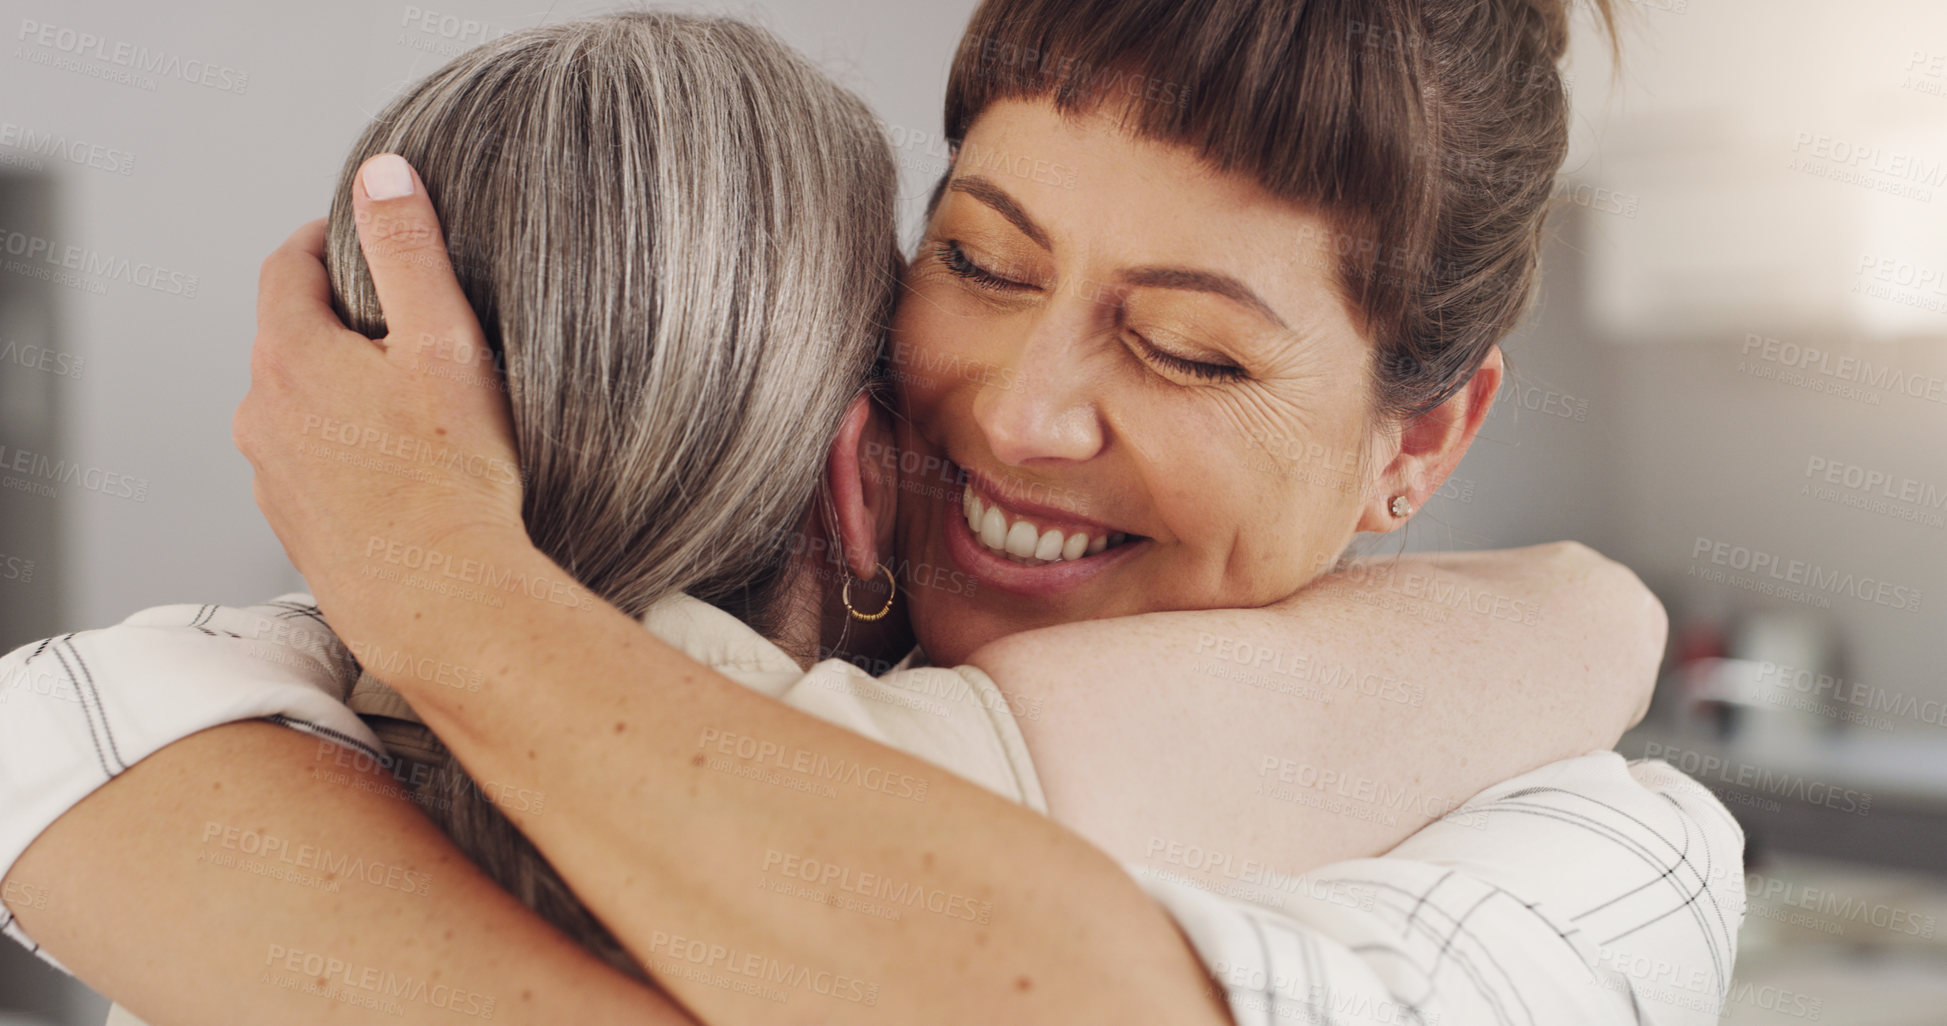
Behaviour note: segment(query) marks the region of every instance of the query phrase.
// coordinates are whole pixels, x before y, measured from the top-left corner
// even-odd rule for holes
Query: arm
[[[689,1023],[666,998],[622,976],[573,945],[484,878],[410,803],[380,796],[391,777],[319,762],[320,740],[264,723],[240,723],[202,732],[141,761],[61,817],[31,845],[4,878],[9,907],[44,950],[100,990],[160,1026],[221,1022],[441,1024],[468,1022]],[[239,837],[278,838],[296,853],[311,845],[361,861],[366,871],[318,866],[286,880],[220,864],[229,858],[272,865],[291,860],[241,855],[247,844],[224,841],[233,829]]]
[[[1168,918],[1112,859],[1052,822],[939,768],[784,706],[695,662],[610,606],[583,607],[509,590],[504,607],[439,596],[412,599],[417,611],[397,634],[367,616],[379,606],[407,599],[382,582],[336,596],[332,614],[343,634],[414,652],[467,651],[488,674],[480,692],[425,688],[404,674],[394,683],[477,778],[505,781],[548,794],[545,815],[504,809],[662,986],[704,1019],[725,1022],[930,1022],[1223,1021],[1202,970]],[[894,919],[779,898],[771,855],[988,905],[993,913],[984,924],[911,906]],[[526,580],[559,581],[566,575],[530,548],[448,535],[439,550],[456,561],[487,559]],[[755,994],[718,985],[724,975],[756,981]],[[337,608],[361,610],[341,624]],[[536,700],[546,690],[565,700]]]
[[[474,771],[567,797],[545,818],[515,818],[582,894],[600,894],[620,936],[654,973],[670,974],[683,937],[777,953],[763,956],[795,964],[817,952],[847,952],[847,968],[828,967],[867,986],[902,972],[901,965],[947,963],[967,942],[960,922],[925,920],[899,932],[861,918],[835,920],[817,906],[777,909],[755,858],[741,862],[727,853],[763,850],[924,884],[993,903],[995,949],[1027,956],[920,981],[906,968],[907,994],[876,993],[891,1014],[922,1013],[956,991],[1003,998],[1009,973],[1086,983],[1057,1016],[1106,1011],[1090,1002],[1095,986],[1114,975],[1104,969],[1141,950],[1141,918],[1121,920],[1130,897],[1109,886],[1091,852],[1070,850],[1074,842],[1019,829],[1018,811],[952,778],[737,688],[668,648],[614,611],[510,596],[507,608],[448,601],[420,604],[424,617],[380,616],[348,629],[381,631],[381,644],[454,659],[466,652],[503,673],[478,694],[436,691],[401,680],[426,717]],[[1178,802],[1141,800],[1100,818],[1100,827],[1121,828],[1127,815],[1138,829],[1127,855],[1109,843],[1109,853],[1133,862],[1141,851],[1157,869],[1181,868],[1180,849],[1224,850],[1226,871],[1254,861],[1288,874],[1353,854],[1376,854],[1453,809],[1481,787],[1555,758],[1531,754],[1475,755],[1470,766],[1432,786],[1409,776],[1402,792],[1384,764],[1391,758],[1421,766],[1468,762],[1465,745],[1491,746],[1487,728],[1430,754],[1424,749],[1439,720],[1421,722],[1419,735],[1398,740],[1338,739],[1339,720],[1308,735],[1375,780],[1382,817],[1268,797],[1246,776],[1232,792],[1200,782],[1174,784],[1178,760],[1157,760],[1156,751],[1180,751],[1185,724],[1209,731],[1211,750],[1242,735],[1287,752],[1291,722],[1264,723],[1211,701],[1208,710],[1189,702],[1195,721],[1150,710],[1168,732],[1105,710],[1121,704],[1085,694],[1081,704],[1045,707],[1037,726],[1086,724],[1121,745],[1097,751],[1128,756],[1090,784],[1111,796],[1175,786]],[[878,789],[840,790],[818,803],[775,779],[751,780],[734,771],[817,765],[860,766],[918,784],[927,799],[915,809]],[[1074,644],[1069,681],[1111,679],[1137,693],[1132,674],[1166,672],[1173,655],[1161,646],[1173,633],[1135,622],[1115,659]],[[1594,572],[1618,573],[1577,547],[1561,547],[1528,558],[1555,564],[1553,586],[1534,589],[1562,622],[1609,626],[1568,604],[1603,589],[1586,580]],[[564,580],[566,575],[514,538],[447,537],[441,555],[454,562],[492,563],[530,580]],[[1480,925],[1482,935],[1501,938],[1511,965],[1536,967],[1525,987],[1557,970],[1562,953],[1539,947],[1533,913],[1523,910]],[[1546,690],[1483,686],[1427,712],[1437,718],[1473,702],[1475,720],[1540,702]],[[1288,610],[1185,615],[1193,623],[1233,631],[1290,631]],[[1361,966],[1371,924],[1320,927],[1311,941]],[[1495,645],[1521,640],[1544,621],[1512,620],[1514,634],[1455,630],[1486,650],[1470,657],[1486,663]],[[1417,712],[1418,705],[1377,698],[1361,706],[1354,687],[1346,706],[1369,714],[1379,736],[1395,707]],[[1615,993],[1572,988],[1565,1006],[1608,1017]],[[400,597],[367,587],[342,593],[343,608],[381,611]],[[1646,651],[1661,631],[1639,593],[1635,646]],[[706,869],[661,861],[704,845],[727,856]],[[1598,725],[1552,742],[1578,753],[1603,743]],[[1038,1012],[1003,999],[973,1014],[1028,1019]],[[719,758],[725,736],[748,742],[756,757],[746,762]],[[1236,769],[1268,784],[1262,752],[1244,751]],[[1427,887],[1445,868],[1399,869],[1407,883]],[[706,807],[717,817],[689,840],[673,824],[696,820]],[[1591,642],[1567,628],[1546,639],[1560,649]],[[1017,880],[1004,870],[1029,852],[1035,876]],[[1153,806],[1198,813],[1157,826]],[[1480,586],[1494,576],[1470,570],[1438,572]],[[1373,589],[1372,579],[1325,581],[1325,588]],[[952,852],[929,871],[912,852]],[[562,696],[545,704],[519,697],[534,687]],[[1085,754],[1043,780],[1087,769]],[[635,907],[657,911],[633,928],[626,919]],[[1224,961],[1205,952],[1205,962],[1222,982]],[[1545,736],[1550,708],[1529,717]],[[1627,696],[1608,712],[1620,730]],[[1062,928],[1079,922],[1088,928],[1095,942]],[[700,1008],[713,998],[676,990]],[[778,776],[807,783],[815,770]],[[1275,815],[1284,804],[1300,813],[1282,821]],[[1016,921],[1027,902],[1039,915]],[[1453,661],[1438,650],[1419,658]],[[1183,703],[1182,688],[1161,697]],[[1296,857],[1285,846],[1309,841]],[[1547,851],[1577,850],[1560,842]]]
[[[1284,603],[1266,609],[1171,612],[1037,629],[991,643],[972,657],[1008,695],[1039,771],[1052,815],[1122,860],[1219,882],[1226,867],[1186,865],[1180,853],[1191,844],[1234,865],[1249,861],[1296,873],[1327,862],[1383,852],[1488,786],[1556,761],[1611,747],[1645,707],[1662,651],[1665,622],[1661,607],[1631,572],[1578,545],[1566,543],[1504,553],[1448,554],[1368,561],[1321,579]],[[1077,681],[1114,681],[1113,693]]]

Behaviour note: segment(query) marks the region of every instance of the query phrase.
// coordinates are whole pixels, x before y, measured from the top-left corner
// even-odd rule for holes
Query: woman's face
[[[1372,503],[1372,475],[1361,456],[1380,440],[1368,411],[1370,350],[1335,287],[1331,232],[1322,218],[1272,196],[1244,177],[1215,172],[1186,150],[1132,137],[1103,117],[1068,117],[1043,103],[1009,102],[991,107],[972,126],[912,267],[893,332],[893,371],[903,414],[899,541],[917,637],[937,662],[959,662],[986,642],[1032,627],[1150,611],[1258,606],[1289,596],[1333,562]]]

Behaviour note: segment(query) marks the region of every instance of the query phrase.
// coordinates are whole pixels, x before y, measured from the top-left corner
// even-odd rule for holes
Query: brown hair
[[[1332,224],[1340,291],[1375,344],[1373,392],[1377,413],[1411,417],[1436,407],[1466,384],[1494,344],[1518,325],[1532,292],[1545,207],[1568,146],[1567,96],[1556,64],[1566,55],[1570,0],[988,0],[976,11],[953,62],[946,101],[945,134],[957,147],[981,112],[1000,100],[1048,100],[1064,113],[1107,112],[1140,137],[1192,148],[1219,170],[1249,176],[1277,197],[1319,209]],[[1590,0],[1614,38],[1613,0]]]

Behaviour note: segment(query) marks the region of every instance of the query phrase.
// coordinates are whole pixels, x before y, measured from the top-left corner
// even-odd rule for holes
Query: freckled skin
[[[1034,627],[1153,611],[1262,606],[1286,598],[1328,567],[1359,527],[1380,469],[1397,453],[1397,428],[1372,418],[1366,383],[1372,351],[1338,293],[1331,227],[1320,216],[1274,197],[1243,176],[1217,174],[1185,150],[1126,136],[1096,117],[1063,117],[1044,103],[1007,102],[983,112],[965,140],[970,151],[1020,152],[1078,169],[1075,189],[967,167],[954,174],[986,176],[1049,238],[1046,250],[988,203],[956,188],[946,190],[906,278],[892,334],[903,447],[973,470],[1019,493],[1148,540],[1142,550],[1076,587],[1052,596],[1024,596],[990,588],[910,588],[912,617],[920,642],[936,662],[957,663],[987,642]],[[951,566],[942,513],[958,513],[960,495],[929,477],[900,495],[898,545],[905,566]],[[1148,268],[1184,268],[1227,276],[1249,288],[1270,312],[1236,299],[1177,287],[1126,284]],[[967,277],[969,264],[1021,287]],[[1242,376],[1208,377],[1211,367],[1239,370]]]

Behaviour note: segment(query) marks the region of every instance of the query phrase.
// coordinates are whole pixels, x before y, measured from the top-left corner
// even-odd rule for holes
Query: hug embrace
[[[866,106],[764,31],[734,20],[642,11],[511,32],[463,54],[392,101],[352,147],[326,219],[303,227],[263,264],[250,390],[234,421],[261,508],[311,590],[251,606],[173,605],[19,648],[0,663],[8,680],[52,683],[0,708],[0,869],[9,884],[5,931],[150,1022],[914,1023],[1703,1024],[1718,1019],[1744,913],[1741,829],[1709,792],[1667,766],[1609,751],[1647,706],[1667,623],[1633,574],[1572,542],[1504,552],[1356,555],[1360,540],[1403,529],[1475,440],[1504,379],[1500,343],[1528,309],[1552,178],[1567,149],[1567,0],[987,0],[975,13],[951,66],[943,119],[953,156],[912,250],[897,241],[895,156]]]

